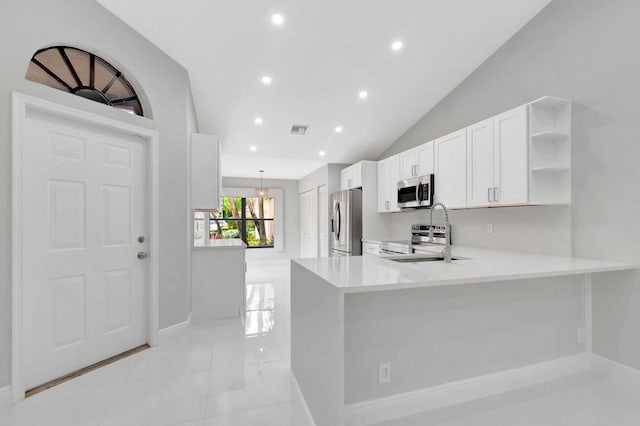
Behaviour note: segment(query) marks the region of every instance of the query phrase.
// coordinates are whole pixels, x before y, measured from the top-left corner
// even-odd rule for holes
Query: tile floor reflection
[[[192,327],[189,331],[158,346],[36,395],[17,405],[3,403],[0,407],[0,426],[98,426],[174,426],[310,426],[304,406],[295,389],[290,368],[289,349],[289,261],[251,262],[247,275],[247,316],[244,327],[239,319],[213,322],[204,326]]]

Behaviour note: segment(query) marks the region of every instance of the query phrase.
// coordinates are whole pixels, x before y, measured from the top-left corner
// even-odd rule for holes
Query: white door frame
[[[47,114],[73,120],[77,122],[113,130],[140,137],[147,145],[146,158],[148,162],[147,181],[147,206],[150,210],[146,216],[151,222],[148,232],[149,249],[150,253],[147,278],[147,343],[152,346],[156,346],[158,342],[159,318],[159,289],[158,285],[159,269],[158,224],[159,204],[159,163],[158,158],[159,134],[155,131],[91,113],[19,93],[13,92],[12,97],[12,290],[11,389],[13,403],[24,399],[25,390],[23,372],[23,343],[22,326],[23,322],[22,265],[22,217],[23,213],[22,196],[23,184],[22,180],[23,164],[23,130],[28,110],[43,112]]]

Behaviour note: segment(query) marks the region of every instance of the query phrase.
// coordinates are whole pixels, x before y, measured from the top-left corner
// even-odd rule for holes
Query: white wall
[[[577,343],[577,329],[585,326],[584,294],[581,276],[511,281],[480,284],[346,294],[344,303],[345,387],[345,402],[349,404],[440,385],[454,381],[521,367],[581,353],[585,350],[585,345]],[[392,382],[380,385],[378,379],[378,365],[383,362],[391,362]]]
[[[10,285],[11,269],[11,177],[11,132],[10,95],[13,90],[156,130],[160,135],[160,250],[160,326],[165,327],[185,320],[190,312],[187,279],[187,256],[189,244],[184,231],[189,227],[187,207],[187,106],[190,94],[187,72],[166,55],[95,2],[82,0],[25,0],[3,2],[0,17],[0,41],[3,53],[2,68],[0,75],[0,173],[0,387],[9,384],[11,305]],[[24,79],[29,60],[36,50],[53,44],[65,44],[90,50],[122,69],[129,80],[143,88],[153,110],[153,120],[143,119]],[[195,126],[192,116],[189,121]]]
[[[328,187],[329,195],[332,193],[340,190],[340,178],[341,176],[340,171],[344,168],[350,166],[346,164],[342,164],[328,163],[299,180],[299,184],[298,193],[303,193],[315,188],[325,185]]]
[[[270,248],[260,249],[248,249],[246,252],[246,257],[248,261],[257,260],[272,260],[286,258],[297,258],[300,254],[300,219],[298,189],[298,181],[292,180],[270,179],[263,179],[263,187],[270,189],[274,188],[278,188],[283,190],[284,197],[283,201],[284,207],[283,217],[284,251],[280,252]],[[253,178],[223,177],[223,197],[225,194],[225,188],[248,188],[253,189],[260,186],[260,178]]]
[[[636,188],[640,178],[640,122],[638,114],[640,55],[636,54],[640,32],[636,19],[640,14],[640,2],[629,0],[556,0],[551,3],[383,154],[382,158],[544,95],[555,95],[573,100],[573,201],[570,214],[554,208],[509,209],[473,211],[453,215],[453,224],[458,229],[468,229],[465,233],[453,231],[468,245],[491,246],[491,239],[481,234],[485,222],[492,220],[497,233],[507,230],[499,239],[510,247],[526,251],[547,246],[546,252],[558,251],[572,245],[575,256],[633,261],[640,262],[640,194]],[[640,369],[640,279],[636,273],[601,274],[594,279],[594,352]],[[549,232],[541,232],[538,238],[527,228],[530,222],[540,231],[545,223],[558,230],[572,227],[572,240],[567,243],[567,232],[562,232],[558,238],[548,238]]]

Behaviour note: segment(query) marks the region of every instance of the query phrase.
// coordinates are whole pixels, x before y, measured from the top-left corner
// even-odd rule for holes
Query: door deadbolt
[[[137,239],[138,242],[140,243],[144,243],[145,241],[145,237],[142,235],[140,235]]]

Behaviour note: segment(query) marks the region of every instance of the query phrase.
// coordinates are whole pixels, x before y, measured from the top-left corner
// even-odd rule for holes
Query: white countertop
[[[346,293],[350,293],[450,285],[499,281],[517,279],[537,278],[636,269],[639,265],[610,261],[509,252],[452,246],[452,257],[466,258],[447,264],[443,262],[401,263],[377,256],[364,256],[296,259],[292,260]]]
[[[193,249],[205,249],[228,248],[245,248],[246,246],[242,240],[238,239],[210,239],[206,240],[196,240],[194,243]]]

